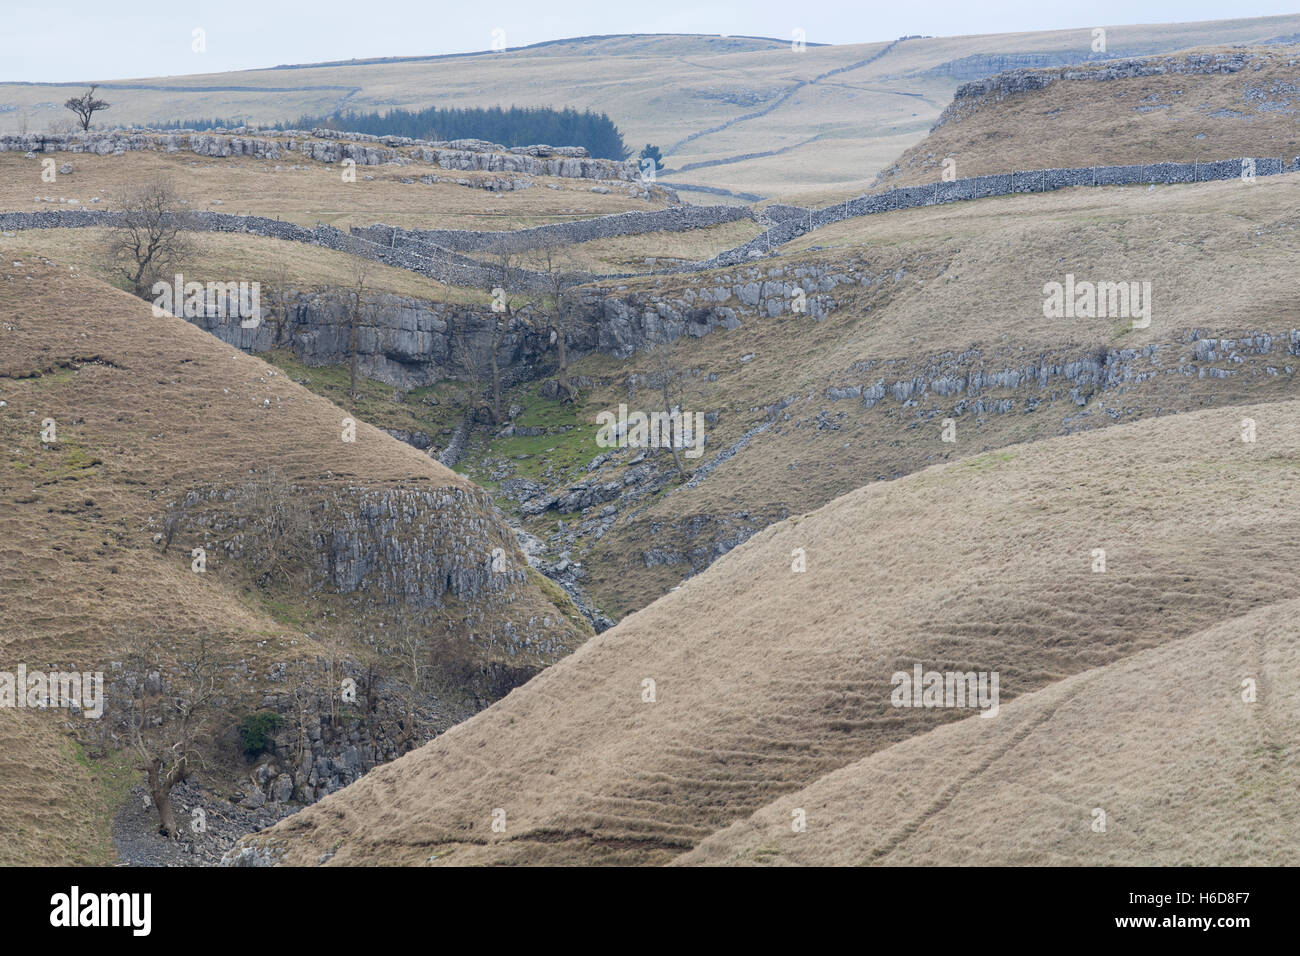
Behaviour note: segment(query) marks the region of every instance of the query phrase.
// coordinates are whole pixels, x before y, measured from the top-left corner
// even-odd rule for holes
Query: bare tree
[[[502,239],[492,248],[492,258],[499,283],[492,291],[493,301],[492,309],[493,323],[489,359],[491,397],[490,412],[494,426],[501,423],[501,380],[499,364],[499,352],[505,336],[513,321],[516,296],[520,282],[518,256],[508,239]]]
[[[130,190],[120,196],[121,218],[109,232],[106,253],[112,268],[126,280],[134,294],[143,298],[158,279],[175,270],[181,262],[195,253],[196,247],[191,230],[193,218],[182,202],[170,180],[157,179]]]
[[[94,98],[94,92],[97,86],[93,85],[83,96],[70,98],[64,103],[65,107],[77,115],[80,124],[83,131],[88,131],[94,113],[104,111],[110,108],[110,103]]]
[[[204,746],[211,735],[212,702],[218,691],[218,676],[222,665],[207,637],[200,634],[196,644],[174,657],[155,634],[136,636],[127,656],[127,673],[134,678],[132,689],[126,686],[130,681],[121,681],[125,697],[121,711],[126,716],[129,744],[142,761],[151,800],[159,814],[159,833],[174,839],[181,833],[169,800],[172,790],[202,764]]]
[[[314,553],[317,547],[318,527],[311,503],[298,488],[276,471],[270,470],[240,488],[238,503],[239,509],[246,519],[242,552],[252,578],[259,586],[290,585],[310,572],[303,564],[303,555]]]
[[[650,384],[659,391],[667,419],[670,434],[668,444],[679,478],[685,480],[687,474],[682,464],[678,448],[679,434],[674,432],[672,411],[675,404],[680,405],[682,376],[681,370],[673,358],[671,343],[664,342],[653,347],[648,354],[648,363]]]
[[[557,375],[560,396],[563,401],[574,402],[577,397],[577,390],[569,381],[568,339],[571,333],[575,305],[572,279],[564,270],[564,264],[559,254],[560,245],[557,240],[549,239],[534,253],[533,268],[542,276],[544,297],[539,309],[546,319],[545,328],[556,351]]]
[[[319,697],[318,691],[309,677],[294,685],[292,696],[295,718],[294,723],[296,758],[293,768],[292,778],[296,787],[307,787],[314,756],[312,748],[311,733],[312,718],[317,712]],[[327,682],[326,692],[331,702],[336,693],[331,693],[331,687]]]
[[[295,298],[287,265],[281,259],[272,275],[268,296],[275,316],[276,328],[274,342],[276,346],[288,344],[288,331],[290,327],[290,314],[293,307]]]
[[[403,715],[399,723],[397,742],[399,752],[404,753],[416,746],[419,740],[417,706],[427,682],[427,675],[432,666],[428,648],[418,629],[403,617],[398,623],[396,630],[399,659],[397,680],[403,706]]]
[[[357,388],[359,357],[359,331],[364,319],[370,315],[370,308],[366,298],[366,288],[371,274],[372,264],[370,260],[359,255],[354,255],[352,262],[352,284],[348,294],[349,342],[349,372],[350,376],[349,395],[351,401],[356,402],[360,397]]]

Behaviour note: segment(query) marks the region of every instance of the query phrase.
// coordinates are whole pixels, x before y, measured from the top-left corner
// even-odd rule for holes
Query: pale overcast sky
[[[495,0],[491,3],[437,0],[279,2],[266,0],[5,0],[0,8],[0,81],[82,81],[215,72],[337,59],[463,52],[490,49],[494,29],[502,29],[509,47],[573,36],[632,33],[746,34],[789,39],[794,28],[803,28],[809,42],[856,43],[889,40],[908,33],[942,36],[1266,16],[1297,12],[1294,4],[1278,0],[1237,0],[1233,3],[1198,0],[990,0],[928,0],[922,3],[874,3],[833,0],[736,0],[728,3],[711,0],[602,0],[598,3]],[[192,32],[199,27],[206,32],[206,52],[192,52]]]

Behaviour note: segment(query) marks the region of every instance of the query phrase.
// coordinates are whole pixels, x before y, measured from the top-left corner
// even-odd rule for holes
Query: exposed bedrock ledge
[[[310,590],[336,594],[363,602],[363,610],[383,613],[386,608],[420,621],[423,612],[462,607],[479,650],[494,658],[549,662],[571,649],[575,633],[557,609],[547,605],[529,611],[519,601],[526,588],[526,564],[511,529],[496,518],[488,494],[475,486],[431,488],[294,485],[287,493],[305,506],[299,523],[282,530],[273,543],[256,517],[258,503],[267,493],[260,484],[239,487],[197,489],[185,497],[182,507],[191,535],[212,555],[243,563],[269,548],[288,549],[297,560],[304,560]],[[500,548],[506,556],[502,570],[493,569],[493,550]]]
[[[1235,51],[1228,53],[1200,53],[1107,60],[1100,63],[1044,69],[1025,64],[963,84],[956,91],[953,102],[936,123],[935,129],[960,115],[965,101],[992,96],[999,99],[1011,94],[1041,89],[1059,81],[1085,81],[1102,82],[1126,78],[1171,75],[1200,75],[1229,74],[1239,72],[1255,61],[1264,62],[1268,58],[1258,53]]]
[[[366,377],[402,388],[423,387],[445,379],[468,380],[481,377],[489,366],[494,324],[500,317],[487,308],[449,304],[387,294],[367,296],[366,313],[358,327],[358,371]],[[237,316],[202,315],[186,319],[228,343],[245,351],[260,352],[279,347],[291,349],[303,364],[317,367],[349,363],[351,352],[350,305],[344,292],[290,293],[286,317],[274,312],[263,297],[264,320],[252,328],[244,328]],[[529,325],[526,312],[512,322],[498,349],[500,367],[515,377],[532,375],[534,363],[544,360],[545,337]]]
[[[1293,377],[1300,366],[1300,329],[1281,335],[1253,331],[1230,338],[1212,338],[1195,329],[1169,343],[1153,343],[1140,348],[1118,349],[1097,348],[1046,353],[1031,361],[1011,362],[1014,351],[1006,348],[986,354],[976,348],[923,361],[900,359],[857,362],[839,384],[825,388],[822,397],[832,402],[854,400],[869,408],[888,403],[916,409],[916,416],[927,419],[942,413],[1003,414],[1014,411],[1032,411],[1041,404],[1065,400],[1082,407],[1099,395],[1126,392],[1161,378],[1231,379],[1250,371],[1270,378]]]
[[[719,329],[735,329],[747,322],[778,318],[821,321],[837,307],[832,291],[849,284],[866,286],[894,280],[894,273],[870,274],[859,262],[829,266],[815,264],[744,268],[710,276],[707,282],[670,292],[618,290],[617,286],[582,289],[571,326],[569,346],[573,358],[596,351],[620,358],[685,336],[700,337]],[[500,318],[485,306],[454,305],[383,294],[369,297],[367,314],[358,331],[359,371],[367,377],[402,388],[421,387],[448,378],[461,380],[480,379],[489,365],[494,323]],[[344,364],[350,360],[350,309],[344,292],[290,293],[287,317],[280,319],[263,296],[264,322],[245,329],[237,316],[204,315],[187,319],[237,348],[256,353],[279,347],[291,349],[305,365],[320,366]],[[527,306],[519,311],[499,346],[498,363],[512,381],[527,380],[547,373],[555,358],[541,319]],[[802,300],[804,313],[793,312],[797,300]]]
[[[651,519],[647,522],[651,538],[679,542],[679,547],[643,549],[638,555],[647,569],[662,565],[685,565],[689,567],[683,577],[689,577],[704,571],[715,561],[767,526],[790,516],[785,508],[772,513],[758,515],[745,511],[719,515],[697,514],[670,521]]]
[[[116,155],[134,151],[185,152],[216,158],[245,156],[274,161],[296,158],[331,164],[348,159],[361,166],[406,165],[418,161],[450,170],[500,172],[567,178],[632,181],[640,176],[637,162],[591,158],[583,147],[530,146],[510,148],[478,140],[438,142],[394,137],[379,137],[317,129],[310,131],[261,131],[261,136],[251,132],[123,130],[11,135],[0,136],[0,152],[59,152]]]
[[[613,290],[601,289],[582,297],[581,306],[589,328],[594,328],[596,341],[583,343],[599,352],[619,358],[686,336],[698,338],[720,329],[740,329],[746,320],[774,319],[781,317],[803,321],[824,319],[838,305],[830,292],[843,285],[870,284],[874,278],[852,266],[799,265],[747,269],[711,276],[707,282],[672,293],[634,292],[620,294]],[[804,312],[795,312],[795,303],[800,303]]]

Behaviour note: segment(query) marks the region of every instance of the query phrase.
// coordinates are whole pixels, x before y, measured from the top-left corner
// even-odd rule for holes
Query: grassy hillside
[[[236,116],[264,124],[345,107],[355,109],[514,105],[589,108],[609,113],[634,151],[647,141],[662,146],[671,168],[708,163],[665,179],[771,196],[830,189],[861,190],[907,147],[923,139],[962,81],[990,74],[1027,56],[1029,65],[1077,61],[1091,54],[1092,27],[1071,30],[819,46],[794,53],[788,42],[697,36],[585,38],[497,53],[322,65],[167,78],[119,80],[100,87],[112,105],[111,123],[142,124],[191,116]],[[1136,56],[1214,44],[1256,43],[1300,31],[1300,18],[1286,16],[1193,23],[1108,27],[1108,50]],[[68,118],[61,105],[73,88],[0,83],[0,102],[17,108],[0,116],[0,130],[13,131],[24,118],[33,132]]]
[[[1300,731],[1300,697],[1296,692],[1300,655],[1300,601],[1281,599],[1190,636],[1074,676],[1011,702],[994,721],[971,718],[937,728],[841,769],[705,840],[678,862],[699,865],[1162,865],[1295,865],[1300,856],[1294,837],[1300,818],[1293,795],[1300,781],[1295,742]],[[792,828],[792,807],[806,810],[807,830],[796,834]],[[1245,680],[1254,681],[1254,701],[1243,700]],[[1093,827],[1104,812],[1104,832]]]
[[[281,284],[293,290],[346,289],[355,284],[354,257],[345,253],[306,244],[235,233],[195,233],[194,251],[183,265],[183,273],[205,282],[222,276],[261,283],[263,307],[271,312],[269,297]],[[107,264],[105,253],[109,230],[96,228],[27,230],[1,240],[5,253],[15,258],[48,257],[75,267],[81,273],[110,284],[120,284],[125,280]],[[492,301],[488,291],[449,285],[407,270],[369,261],[366,285],[368,289],[427,301],[483,305]]]
[[[0,269],[0,430],[6,455],[0,475],[0,669],[57,667],[123,678],[122,663],[142,636],[157,636],[180,658],[203,636],[230,661],[219,732],[202,775],[205,785],[226,788],[249,772],[233,740],[235,717],[292,688],[324,660],[345,660],[391,673],[401,635],[383,629],[404,621],[417,635],[431,673],[529,672],[573,648],[585,636],[522,570],[523,557],[483,493],[425,456],[361,421],[354,444],[341,441],[343,411],[292,382],[264,361],[242,354],[177,318],[154,318],[148,305],[49,259],[6,257]],[[0,786],[0,862],[101,862],[112,858],[106,816],[121,797],[119,753],[108,737],[123,715],[109,711],[100,723],[54,711],[23,710],[0,713],[0,750],[7,768]],[[366,550],[370,524],[389,507],[401,509],[402,521],[388,535],[407,557],[395,568],[382,542]],[[474,708],[447,683],[427,716],[430,733]],[[305,513],[310,532],[286,519],[271,541],[262,495],[289,517]],[[485,575],[492,547],[502,547],[508,573],[492,584]],[[342,574],[352,543],[359,545],[359,591]],[[449,587],[431,602],[431,580],[447,569]],[[192,571],[193,547],[207,550],[206,573]],[[47,418],[56,424],[54,441],[41,436]],[[394,573],[412,583],[406,590],[392,588]],[[322,542],[334,549],[328,568]]]
[[[1244,156],[1282,157],[1289,163],[1300,151],[1300,135],[1294,118],[1300,103],[1294,89],[1300,46],[1243,51],[1239,48],[1212,47],[1155,59],[1156,64],[1172,67],[1208,57],[1245,57],[1245,67],[1235,72],[1188,75],[1180,72],[1097,80],[1106,71],[1103,65],[1081,66],[1042,89],[1011,93],[999,87],[985,94],[958,98],[945,111],[936,129],[882,173],[880,187],[898,187],[939,181],[946,158],[953,158],[956,176],[966,177],[1041,168],[1203,161]],[[1054,76],[1061,71],[1037,70],[1027,75]]]
[[[1154,647],[1165,646],[1289,597],[1300,463],[1300,431],[1296,402],[1202,412],[1034,443],[953,462],[853,492],[814,512],[769,528],[678,589],[609,630],[472,720],[251,841],[288,863],[315,864],[325,850],[338,847],[331,863],[663,863],[696,846],[713,833],[851,763],[966,716],[965,710],[892,708],[890,674],[919,662],[938,670],[999,671],[1003,703]],[[1254,445],[1238,439],[1241,418],[1254,418],[1260,438]],[[1205,841],[1210,863],[1233,858],[1217,837]],[[999,795],[1013,804],[1022,790],[1006,778]],[[1106,572],[1094,572],[1095,548],[1106,549]],[[1128,844],[1123,860],[1141,863],[1141,845]],[[792,570],[795,549],[803,549],[807,571]],[[1222,690],[1231,696],[1241,676],[1233,672]],[[1270,654],[1286,647],[1260,635]]]

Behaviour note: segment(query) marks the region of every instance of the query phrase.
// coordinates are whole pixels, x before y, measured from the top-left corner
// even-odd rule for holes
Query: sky
[[[1238,18],[1296,13],[1294,0],[1238,0],[1232,3],[1197,0],[988,0],[927,0],[923,3],[843,2],[839,0],[736,0],[726,3],[709,0],[603,0],[595,3],[499,0],[489,3],[404,0],[287,2],[280,0],[81,0],[0,0],[0,81],[69,82],[206,73],[353,58],[424,55],[488,50],[499,35],[509,48],[552,39],[599,34],[646,33],[744,34],[788,39],[801,28],[809,42],[867,43],[915,34],[942,36]],[[203,51],[195,51],[195,30],[203,30]]]

